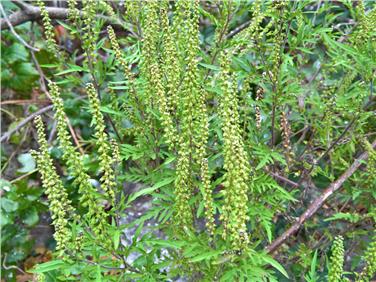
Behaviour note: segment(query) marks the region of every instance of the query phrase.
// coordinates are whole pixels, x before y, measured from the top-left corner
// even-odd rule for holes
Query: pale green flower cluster
[[[185,58],[186,66],[181,93],[181,132],[179,142],[177,170],[177,177],[175,183],[176,200],[177,210],[176,218],[181,225],[188,226],[192,221],[192,212],[189,206],[189,200],[192,194],[193,176],[195,173],[195,166],[200,167],[199,173],[201,180],[203,197],[205,206],[206,224],[209,234],[214,235],[214,210],[208,163],[206,155],[206,149],[209,129],[207,113],[205,92],[199,87],[198,64],[197,58],[199,51],[199,34],[198,1],[192,1],[188,2],[180,1],[177,4],[177,22],[182,22],[181,17],[186,18],[185,24],[186,30],[186,38],[183,37],[181,45],[186,44],[185,51],[186,49]]]
[[[281,124],[280,124],[282,131],[283,144],[285,157],[288,165],[290,165],[294,158],[293,159],[294,155],[292,149],[290,140],[291,132],[291,127],[286,114],[284,111],[281,111],[281,116],[280,118]]]
[[[98,34],[96,27],[96,22],[95,20],[98,2],[95,0],[82,0],[83,7],[82,11],[83,15],[82,36],[83,46],[87,53],[87,56],[94,59],[96,56],[95,52],[96,48],[96,41]]]
[[[337,236],[334,241],[332,247],[332,253],[330,259],[330,264],[328,276],[328,282],[340,282],[342,278],[343,272],[344,256],[344,252],[343,237],[341,236]]]
[[[174,27],[169,24],[168,9],[168,1],[162,1],[161,4],[160,14],[161,16],[161,26],[163,39],[162,44],[163,52],[161,60],[162,70],[165,77],[164,86],[166,94],[168,110],[174,115],[178,109],[180,99],[179,94],[179,88],[181,76],[181,69],[179,63],[179,54],[176,45],[176,37],[174,33]]]
[[[136,21],[139,14],[140,14],[141,6],[143,3],[140,1],[130,0],[126,0],[124,1],[125,13],[125,17],[130,21]]]
[[[73,23],[77,23],[77,21],[79,17],[79,10],[77,8],[77,1],[75,0],[69,0],[67,1],[68,7],[68,19]]]
[[[257,0],[253,2],[252,11],[252,20],[249,26],[244,30],[236,35],[233,39],[233,43],[235,46],[235,50],[244,48],[243,53],[251,47],[249,46],[254,46],[257,41],[261,40],[262,35],[261,33],[262,29],[261,24],[266,15],[261,10],[262,2],[261,0]]]
[[[99,0],[99,9],[104,11],[107,15],[113,18],[117,17],[116,16],[115,12],[112,6],[104,0]]]
[[[178,159],[176,169],[175,189],[176,203],[176,211],[175,218],[180,226],[191,228],[193,221],[193,213],[189,201],[192,197],[194,185],[193,180],[194,171],[193,164],[193,149],[194,143],[193,139],[196,132],[194,132],[194,109],[196,102],[197,93],[196,58],[196,40],[195,24],[190,16],[189,7],[190,1],[177,1],[177,11],[174,19],[177,23],[187,20],[180,26],[174,25],[173,27],[179,29],[180,38],[177,39],[177,44],[180,52],[184,47],[184,52],[186,68],[183,78],[183,83],[180,96],[181,98],[180,104],[181,114],[181,130],[178,142]]]
[[[163,84],[163,75],[162,68],[159,61],[159,54],[158,50],[159,40],[158,34],[159,26],[159,8],[158,1],[149,1],[147,3],[144,26],[143,53],[144,61],[142,65],[142,70],[147,80],[147,92],[148,102],[150,106],[156,104],[161,116],[161,120],[165,135],[167,145],[171,148],[173,148],[176,142],[176,138],[177,134],[169,107],[168,102]]]
[[[363,282],[370,281],[370,279],[372,279],[376,273],[376,236],[374,236],[369,246],[368,247],[364,256],[364,260],[366,264],[363,270],[360,275],[359,279],[356,281]]]
[[[46,40],[47,49],[49,52],[57,58],[59,58],[59,54],[58,47],[55,40],[54,28],[53,27],[47,10],[43,1],[39,0],[37,0],[37,3],[41,11],[43,25],[44,29],[44,33],[47,41]]]
[[[363,142],[365,148],[368,153],[368,156],[367,169],[369,176],[370,181],[371,179],[371,185],[376,185],[376,150],[372,148],[372,145],[367,141],[369,140],[364,139]]]
[[[49,207],[54,228],[55,228],[54,237],[57,244],[56,249],[60,257],[61,256],[70,249],[72,234],[69,225],[69,220],[73,218],[73,209],[67,193],[53,165],[52,159],[48,151],[48,146],[45,134],[45,129],[41,118],[39,115],[35,120],[37,129],[39,148],[39,152],[32,151],[32,155],[36,160],[38,170],[41,174],[42,184],[49,201]]]
[[[86,90],[89,98],[90,106],[90,110],[93,117],[93,123],[95,126],[94,135],[96,138],[96,143],[98,150],[98,157],[100,165],[100,172],[103,173],[102,177],[100,178],[101,182],[101,187],[104,191],[107,199],[111,205],[115,205],[115,190],[116,186],[115,177],[113,166],[114,161],[111,156],[111,148],[109,143],[107,134],[105,131],[105,125],[104,118],[100,110],[100,102],[97,96],[97,92],[92,83],[87,83]]]
[[[224,166],[225,171],[224,178],[224,203],[222,210],[221,219],[224,225],[224,231],[223,235],[224,239],[229,239],[234,250],[243,250],[249,241],[247,231],[246,223],[248,219],[247,212],[248,194],[247,196],[250,171],[249,162],[247,154],[244,148],[241,129],[239,125],[239,118],[237,97],[233,79],[230,74],[230,62],[228,54],[223,54],[221,60],[221,66],[220,83],[222,92],[220,113],[221,117],[223,137],[224,145],[223,143]]]
[[[73,145],[69,134],[67,128],[66,116],[64,110],[63,100],[60,96],[59,89],[55,83],[50,83],[50,92],[55,112],[54,117],[57,123],[57,133],[59,142],[59,146],[63,152],[63,158],[66,162],[72,176],[75,177],[75,183],[79,188],[78,192],[81,195],[80,200],[81,205],[87,209],[87,213],[85,214],[85,218],[93,232],[95,233],[98,239],[102,242],[106,242],[106,234],[107,224],[106,219],[108,215],[105,211],[100,198],[96,195],[98,194],[96,190],[90,182],[90,176],[85,171],[82,158]]]
[[[134,74],[132,73],[130,68],[123,55],[115,33],[111,25],[107,27],[107,32],[109,36],[110,42],[115,55],[116,61],[120,66],[128,83],[128,92],[129,94],[128,99],[129,103],[122,108],[126,117],[131,121],[133,125],[132,132],[128,128],[127,133],[136,135],[138,133],[142,133],[144,124],[140,123],[140,121],[136,115],[136,111],[140,112],[143,111],[143,105],[140,100],[137,96],[136,86]]]

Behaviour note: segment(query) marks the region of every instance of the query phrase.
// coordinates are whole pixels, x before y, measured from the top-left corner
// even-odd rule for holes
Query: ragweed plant
[[[375,11],[366,1],[351,5],[346,1],[315,3],[311,1],[123,1],[119,7],[115,1],[68,1],[69,22],[63,24],[81,46],[56,72],[48,63],[41,66],[51,80],[48,95],[52,101],[58,142],[50,138],[51,147],[56,146],[53,156],[64,168],[56,174],[39,121],[40,152],[35,154],[43,185],[49,200],[59,255],[65,253],[65,261],[57,261],[55,271],[66,279],[89,281],[165,281],[181,279],[192,281],[282,281],[283,277],[291,280],[308,270],[307,258],[314,248],[325,252],[332,233],[345,234],[346,238],[366,236],[374,219],[374,210],[368,200],[373,197],[374,136],[375,124],[373,120],[375,59],[374,42]],[[343,240],[339,237],[334,241],[328,277],[330,282],[344,278]],[[53,24],[46,6],[40,1],[48,50],[57,54],[61,52],[53,37]],[[361,262],[365,265],[361,275],[349,274],[345,277],[368,279],[373,268],[372,244]],[[327,274],[322,259],[316,257],[309,277],[324,279]],[[324,225],[320,217],[334,214],[329,220],[338,220],[338,225]],[[35,267],[37,273],[49,272],[51,265]],[[274,254],[283,263],[284,268],[273,258]],[[73,125],[67,130],[67,121]]]

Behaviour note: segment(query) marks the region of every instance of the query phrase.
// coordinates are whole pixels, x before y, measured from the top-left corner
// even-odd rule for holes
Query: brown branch
[[[21,1],[15,1],[11,1],[22,9],[22,10],[15,12],[8,17],[8,22],[14,27],[22,24],[29,21],[34,21],[38,20],[42,18],[41,13],[41,8],[26,3]],[[68,17],[69,10],[65,8],[51,7],[47,6],[46,9],[51,19],[61,19],[59,20],[67,19]],[[131,29],[124,27],[129,25],[129,23],[123,24],[120,20],[101,15],[98,15],[98,18],[105,20],[106,23],[113,25],[115,29],[127,29],[132,35],[137,36]],[[0,19],[0,30],[5,30],[10,28],[5,19]],[[82,16],[82,12],[80,12],[80,16]]]
[[[226,36],[226,39],[229,39],[233,37],[240,32],[245,29],[251,24],[252,20],[248,20],[229,32]]]
[[[342,185],[348,178],[352,176],[355,171],[361,166],[362,162],[368,158],[368,152],[363,152],[343,174],[335,181],[329,185],[327,189],[314,201],[313,201],[302,215],[297,219],[295,223],[276,239],[268,246],[266,248],[267,253],[273,253],[287,240],[298,231],[303,224],[314,215],[317,211],[330,196],[339,189],[340,189]],[[372,144],[372,148],[376,148],[376,139]]]
[[[9,105],[21,105],[38,104],[49,104],[50,102],[49,100],[43,99],[45,100],[35,99],[15,99],[17,100],[12,100],[0,101],[0,106]]]
[[[39,7],[37,7],[23,3],[23,10],[15,12],[8,17],[8,19],[12,26],[14,27],[29,21],[34,21],[42,18],[41,13],[41,11]],[[68,16],[68,9],[62,8],[50,7],[46,7],[50,17],[53,19],[66,19]],[[1,30],[8,29],[9,27],[4,19],[3,18],[0,22],[0,26]]]

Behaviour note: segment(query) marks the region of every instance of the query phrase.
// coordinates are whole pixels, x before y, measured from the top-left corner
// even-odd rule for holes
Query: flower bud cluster
[[[43,25],[44,29],[44,33],[47,40],[46,39],[47,50],[53,55],[57,58],[59,58],[59,54],[58,47],[55,40],[54,28],[52,25],[51,20],[50,18],[44,2],[40,0],[37,0],[37,3],[41,11]]]
[[[96,27],[96,22],[95,20],[97,8],[97,4],[98,4],[96,0],[82,0],[83,5],[83,9],[82,11],[83,15],[83,19],[82,36],[83,46],[86,51],[87,55],[92,58],[95,58],[96,42],[98,34]]]
[[[273,46],[271,52],[271,59],[272,67],[271,71],[272,75],[271,76],[272,82],[276,84],[278,81],[281,63],[282,63],[282,57],[281,57],[283,50],[282,51],[283,45],[283,41],[284,35],[283,28],[285,24],[284,16],[284,10],[286,7],[287,2],[283,0],[279,1],[272,1],[272,9],[277,12],[279,18],[275,20],[275,25],[274,29],[271,33],[273,38]]]
[[[177,205],[177,219],[180,224],[184,225],[192,220],[192,212],[187,200],[192,196],[192,178],[196,172],[195,168],[199,167],[199,174],[202,184],[202,191],[205,209],[206,225],[209,234],[213,236],[215,227],[214,222],[214,210],[208,163],[206,149],[208,138],[209,126],[206,105],[206,97],[203,90],[199,87],[198,74],[197,57],[199,53],[199,22],[198,1],[179,1],[177,4],[177,22],[181,22],[182,18],[187,18],[185,24],[186,38],[182,38],[181,44],[185,47],[185,61],[186,67],[184,75],[181,93],[181,135],[179,140],[178,163],[177,177],[175,183],[175,189]]]
[[[200,167],[200,176],[202,184],[202,192],[204,203],[205,209],[206,227],[209,235],[214,236],[215,224],[214,216],[215,208],[214,210],[212,191],[210,180],[210,176],[208,163],[206,146],[207,146],[209,135],[209,126],[206,103],[206,98],[204,90],[201,90],[199,93],[197,107],[198,111],[196,113],[197,118],[195,127],[197,136],[196,143],[196,150],[195,154],[197,163]]]
[[[370,34],[369,25],[367,22],[367,18],[364,5],[363,0],[361,0],[357,2],[356,11],[358,23],[358,25],[352,37],[353,44],[358,47],[360,47],[365,44],[368,40]]]
[[[105,194],[111,205],[114,205],[115,201],[115,187],[116,189],[115,174],[113,168],[114,161],[111,156],[110,144],[108,142],[108,137],[105,131],[105,125],[104,118],[100,110],[100,102],[97,96],[97,92],[92,83],[87,83],[86,90],[89,98],[90,106],[90,110],[93,117],[93,122],[95,130],[94,135],[97,139],[96,141],[98,149],[99,156],[100,170],[103,174],[101,178],[102,187],[105,193]]]
[[[328,276],[328,282],[338,282],[342,281],[343,270],[344,256],[344,252],[343,237],[341,236],[337,236],[334,241],[332,247],[332,253],[330,259],[330,266]]]
[[[130,70],[126,61],[123,55],[115,33],[113,27],[109,25],[108,27],[107,25],[107,33],[108,33],[112,49],[114,50],[115,56],[117,61],[120,65],[121,66],[124,73],[126,79],[131,80],[129,79],[134,79],[134,77]]]
[[[356,14],[357,24],[354,31],[350,36],[350,41],[357,49],[359,53],[369,53],[370,49],[376,49],[376,38],[375,34],[376,24],[376,8],[374,8],[370,11],[366,13],[363,0],[358,0],[356,8]],[[370,81],[374,76],[372,68],[368,70],[363,75],[366,81]]]
[[[114,161],[114,163],[120,163],[121,159],[120,156],[120,152],[118,143],[113,139],[111,139],[110,142],[111,147],[112,151],[112,157]]]
[[[186,48],[188,43],[187,42],[189,38],[188,31],[188,26],[186,25],[191,19],[190,5],[192,0],[188,1],[184,0],[179,0],[175,2],[176,9],[175,14],[173,18],[172,28],[173,34],[172,36],[179,52],[178,56],[180,65],[184,65],[186,63],[185,58],[186,60],[186,51],[188,51]]]
[[[85,218],[91,229],[100,241],[104,242],[108,241],[106,237],[107,224],[106,219],[108,216],[101,205],[96,189],[93,186],[90,181],[90,176],[86,173],[81,156],[76,150],[71,141],[70,136],[67,130],[66,116],[64,110],[63,100],[60,96],[59,89],[55,83],[52,82],[49,84],[51,97],[55,112],[54,118],[57,122],[57,133],[59,142],[59,146],[63,152],[63,158],[66,162],[71,174],[75,179],[74,183],[79,187],[78,191],[80,195],[80,204],[87,209],[87,213],[85,214]]]
[[[255,109],[256,115],[256,128],[259,129],[261,128],[261,109],[259,105],[257,104]],[[256,100],[259,104],[262,99],[263,99],[263,95],[264,91],[261,87],[257,89],[256,96]]]
[[[125,0],[124,3],[125,11],[125,15],[127,19],[131,22],[133,22],[137,21],[137,18],[140,12],[140,6],[143,5],[143,2],[139,1],[131,0]]]
[[[137,97],[134,74],[131,71],[123,55],[115,33],[112,26],[107,26],[107,31],[110,40],[111,46],[115,54],[116,61],[122,69],[125,78],[128,82],[128,93],[129,93],[128,97],[129,103],[123,106],[123,109],[127,118],[132,122],[134,131],[139,133],[142,125],[136,117],[135,113],[136,109],[140,111],[142,106]],[[127,132],[130,133],[129,129]]]
[[[77,21],[79,18],[79,10],[77,8],[77,1],[75,0],[69,0],[67,1],[68,7],[68,19],[73,23],[77,23]]]
[[[42,184],[49,201],[49,207],[53,224],[55,229],[54,237],[57,244],[56,249],[61,257],[65,251],[69,250],[69,246],[71,245],[72,234],[69,225],[70,218],[73,213],[73,209],[67,193],[63,186],[61,179],[59,178],[53,165],[52,159],[48,151],[48,146],[44,130],[45,130],[41,117],[39,115],[35,120],[37,131],[39,145],[40,145],[39,152],[32,151],[32,155],[36,160],[38,170],[41,174]]]
[[[162,69],[159,62],[158,46],[159,42],[158,34],[159,24],[159,14],[158,16],[159,9],[157,1],[147,1],[146,16],[144,30],[143,53],[144,57],[143,70],[148,82],[147,88],[149,100],[152,104],[156,102],[159,111],[161,115],[161,120],[165,135],[167,145],[171,148],[175,147],[177,133],[174,124],[163,84],[163,77]]]
[[[368,153],[368,156],[367,169],[369,176],[370,181],[371,179],[371,185],[375,185],[376,183],[376,150],[373,149],[371,144],[367,141],[369,140],[364,139],[363,142],[365,148]]]
[[[236,93],[236,89],[234,89],[234,84],[230,75],[230,62],[228,54],[222,54],[221,65],[220,83],[222,92],[221,103],[221,116],[223,139],[224,168],[226,172],[224,176],[224,205],[222,209],[221,219],[224,225],[224,231],[223,235],[224,239],[228,238],[231,243],[232,248],[239,251],[244,249],[248,243],[248,239],[246,223],[248,219],[247,212],[248,194],[247,196],[250,170],[248,157],[244,147],[239,121],[238,105]]]
[[[364,282],[369,281],[373,278],[376,273],[376,235],[373,237],[371,242],[367,248],[366,253],[365,251],[364,259],[366,264],[364,268],[360,274],[360,278],[359,278],[358,282]]]
[[[179,55],[177,50],[174,36],[173,31],[173,27],[169,25],[168,10],[168,1],[163,1],[161,7],[160,14],[161,12],[161,23],[163,35],[163,42],[162,69],[165,76],[165,82],[164,86],[165,88],[169,111],[175,114],[180,100],[179,94],[179,89],[181,69],[179,65]]]
[[[197,63],[196,59],[197,43],[194,18],[188,15],[190,8],[186,6],[192,2],[186,1],[179,1],[176,16],[178,21],[183,17],[187,17],[185,24],[187,31],[190,36],[187,36],[188,41],[179,42],[185,45],[186,55],[186,68],[183,80],[181,98],[181,130],[178,149],[178,159],[175,184],[176,206],[176,220],[180,226],[184,226],[191,227],[193,221],[192,210],[189,203],[193,190],[194,160],[193,161],[194,149],[194,140],[196,133],[194,130],[194,119],[197,108],[195,108],[198,88],[197,87]]]
[[[282,111],[281,114],[281,125],[283,141],[283,146],[285,151],[285,155],[287,163],[290,164],[293,159],[293,154],[291,146],[290,137],[291,133],[291,129],[290,124],[284,111]]]
[[[115,12],[112,6],[104,0],[100,0],[98,4],[99,4],[99,9],[104,11],[106,14],[112,18],[115,18],[116,16]]]
[[[193,217],[192,210],[189,204],[189,201],[192,195],[193,191],[193,185],[192,174],[193,174],[190,155],[191,149],[189,142],[186,142],[181,135],[179,142],[180,146],[179,147],[178,158],[176,168],[175,191],[175,208],[176,212],[175,216],[177,223],[180,227],[186,227],[190,228],[193,223]]]
[[[265,15],[261,10],[262,1],[261,0],[257,0],[253,2],[252,11],[252,21],[248,27],[243,31],[238,34],[234,37],[234,41],[235,41],[237,46],[247,46],[251,42],[252,46],[256,40],[256,42],[260,40],[261,40],[261,29],[262,31],[261,23],[265,17]]]

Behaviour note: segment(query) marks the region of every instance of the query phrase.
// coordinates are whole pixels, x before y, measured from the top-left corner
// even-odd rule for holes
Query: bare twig
[[[8,253],[5,253],[3,261],[3,265],[2,265],[4,269],[8,270],[11,269],[15,269],[19,271],[24,274],[26,274],[22,269],[15,265],[8,265],[8,266],[4,263],[6,263],[6,260]]]
[[[22,9],[21,10],[13,13],[8,17],[9,23],[14,27],[29,21],[34,21],[38,20],[42,18],[40,8],[26,3],[18,0],[11,1]],[[98,15],[98,18],[102,19],[107,23],[112,25],[116,29],[126,29],[131,34],[135,37],[139,37],[130,27],[130,23],[124,23],[120,20],[101,15]],[[46,9],[51,19],[67,19],[69,13],[68,9],[64,8],[53,7],[47,6]],[[0,24],[0,30],[10,29],[5,19],[1,19]],[[82,12],[80,12],[80,16],[82,16]]]
[[[34,51],[39,51],[39,49],[34,47],[30,45],[19,35],[17,33],[14,29],[6,14],[5,10],[4,10],[2,5],[0,2],[0,10],[3,16],[3,19],[8,26],[11,32],[15,37],[18,41],[20,41],[23,45],[29,49],[33,50]]]
[[[229,32],[226,36],[226,39],[229,39],[233,37],[240,32],[245,29],[251,24],[252,20],[249,20],[245,22]]]
[[[275,178],[275,179],[285,183],[294,188],[298,188],[300,185],[297,183],[276,173],[272,172],[269,173]]]
[[[84,155],[84,151],[81,146],[77,137],[77,135],[69,120],[67,116],[66,117],[66,121],[70,132],[72,136],[74,142],[78,150],[80,151],[81,155]]]
[[[21,105],[38,104],[49,104],[50,101],[48,100],[29,99],[20,99],[18,100],[12,100],[0,101],[0,106],[7,105]]]
[[[50,105],[43,108],[32,114],[23,120],[14,128],[5,133],[2,137],[1,135],[0,141],[1,143],[9,139],[11,135],[12,135],[19,130],[24,126],[31,121],[37,116],[42,114],[52,109],[53,107],[54,106]]]
[[[34,170],[27,172],[27,173],[20,176],[10,181],[11,185],[12,184],[21,180],[29,176],[30,175],[31,175],[38,171],[39,170],[35,169]]]
[[[342,187],[342,185],[347,179],[351,177],[356,170],[361,166],[362,162],[368,158],[368,152],[363,152],[343,174],[335,181],[329,185],[327,189],[315,200],[311,203],[304,213],[297,219],[295,223],[276,239],[268,246],[266,248],[267,253],[273,253],[286,241],[294,234],[296,233],[305,222],[312,217],[328,198],[335,192]],[[372,144],[372,148],[376,148],[376,139]]]

